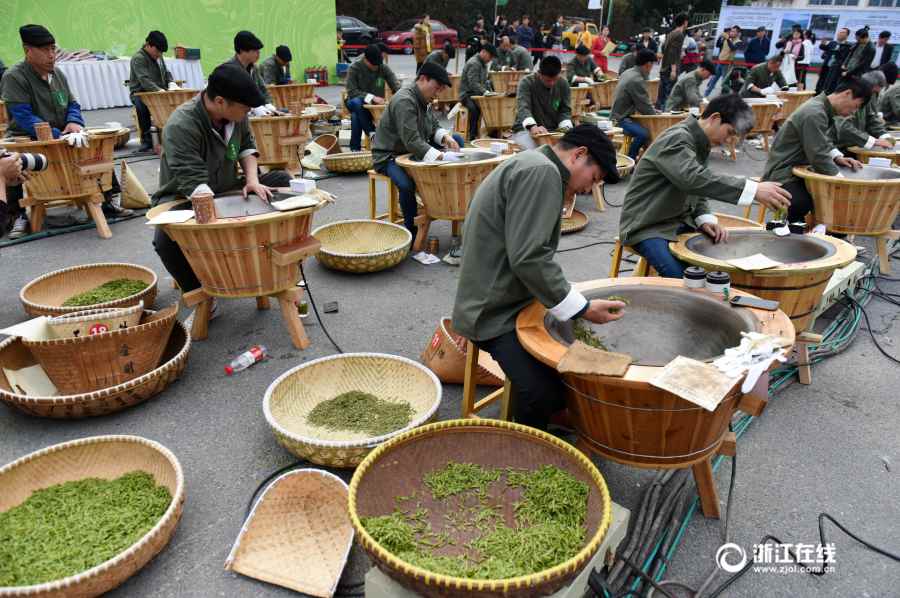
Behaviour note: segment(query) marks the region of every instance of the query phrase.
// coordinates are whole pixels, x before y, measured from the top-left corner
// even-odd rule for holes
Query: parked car
[[[342,30],[342,35],[345,45],[359,45],[366,46],[378,40],[379,36],[377,28],[368,25],[357,18],[348,16],[337,15],[337,27]],[[345,53],[349,56],[361,54],[364,50],[353,48],[346,48]]]
[[[382,37],[389,46],[403,45],[402,53],[409,55],[413,53],[413,46],[414,34],[413,29],[416,23],[420,22],[420,19],[412,19],[401,22],[394,30],[382,32]],[[448,27],[440,21],[432,19],[431,22],[433,41],[433,47],[441,47],[447,40],[456,45],[458,42],[458,31]],[[398,53],[402,51],[391,47],[391,53]]]
[[[583,37],[586,46],[590,48],[594,37],[599,36],[599,30],[595,23],[589,20],[579,19],[572,17],[565,17],[565,21],[566,27],[563,34],[562,41],[563,49],[571,50],[575,48],[575,43],[578,35],[575,31],[575,24],[580,23],[584,23],[586,27],[587,35]]]

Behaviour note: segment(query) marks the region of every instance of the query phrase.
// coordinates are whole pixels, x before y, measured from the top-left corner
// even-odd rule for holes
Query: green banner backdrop
[[[233,36],[241,29],[253,31],[265,44],[261,59],[271,55],[279,44],[289,45],[293,54],[292,73],[295,80],[303,81],[303,68],[310,66],[326,66],[333,72],[336,59],[336,27],[335,4],[334,0],[151,0],[0,0],[0,58],[8,66],[20,61],[23,54],[17,28],[26,23],[43,24],[54,34],[58,46],[69,50],[86,49],[105,52],[122,57],[129,57],[142,46],[147,33],[154,29],[164,31],[170,47],[166,57],[173,57],[176,44],[200,49],[204,75],[233,55]]]

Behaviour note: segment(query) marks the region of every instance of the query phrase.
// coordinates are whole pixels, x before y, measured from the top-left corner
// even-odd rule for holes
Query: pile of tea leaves
[[[151,474],[141,471],[133,471],[113,480],[90,478],[55,485],[36,491],[21,504],[0,514],[0,587],[24,586],[49,582],[80,573],[106,561],[130,547],[158,523],[171,503],[172,497],[167,487],[157,485]]]
[[[601,337],[598,337],[591,328],[589,323],[577,318],[573,324],[573,332],[575,340],[580,341],[591,347],[605,351],[608,350]]]
[[[503,579],[533,574],[553,567],[575,556],[584,546],[588,485],[563,470],[551,465],[544,465],[534,470],[485,468],[477,464],[449,462],[444,468],[427,473],[423,478],[424,485],[434,501],[439,501],[444,512],[442,526],[434,530],[428,509],[424,508],[419,494],[397,497],[395,511],[389,515],[362,518],[362,524],[381,546],[409,564],[437,573],[457,577],[480,579]],[[515,524],[511,526],[504,520],[504,507],[513,498],[505,495],[511,491],[522,494],[513,504]],[[472,538],[457,546],[457,538]]]
[[[415,411],[408,401],[388,401],[362,391],[352,390],[317,404],[307,416],[307,423],[333,431],[351,431],[365,434],[370,437],[381,436],[405,427],[412,421]]]
[[[122,299],[136,294],[146,289],[150,285],[146,282],[141,280],[123,278],[112,280],[90,290],[75,295],[70,297],[63,302],[62,306],[70,307],[75,306],[88,306]]]

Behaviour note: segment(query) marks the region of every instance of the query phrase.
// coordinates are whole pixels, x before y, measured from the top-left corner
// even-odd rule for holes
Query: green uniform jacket
[[[854,44],[843,66],[850,76],[858,76],[869,70],[870,65],[875,55],[875,48],[873,43],[870,41],[863,45],[859,43]]]
[[[389,85],[392,92],[396,93],[400,88],[400,84],[392,70],[385,64],[380,65],[376,70],[370,70],[362,57],[351,64],[348,73],[346,86],[347,90],[347,99],[350,100],[359,97],[367,98],[368,95],[385,98],[385,84]]]
[[[545,127],[549,131],[557,130],[561,126],[571,127],[571,92],[569,84],[562,77],[558,78],[553,87],[548,89],[535,72],[521,78],[517,86],[516,105],[516,117],[514,130],[519,131],[533,124]]]
[[[203,103],[203,93],[175,109],[164,128],[158,191],[153,195],[154,205],[175,195],[189,197],[198,185],[206,184],[216,193],[239,189],[245,184],[237,173],[238,161],[249,155],[258,155],[254,138],[251,131],[248,118],[226,126],[225,133],[228,138],[227,142],[214,128]]]
[[[265,84],[270,85],[281,85],[291,82],[290,63],[282,66],[278,63],[275,55],[273,55],[260,63],[260,74]]]
[[[572,290],[554,256],[559,242],[562,206],[569,173],[548,145],[535,150],[519,153],[498,166],[479,186],[468,208],[463,231],[463,256],[452,319],[453,328],[466,338],[476,341],[488,340],[514,330],[516,315],[536,298],[561,320],[567,320],[578,314],[586,304],[582,295]]]
[[[794,166],[810,165],[817,172],[828,175],[837,175],[838,168],[833,159],[841,154],[835,147],[836,132],[834,112],[830,103],[823,93],[807,101],[797,109],[779,129],[770,148],[769,156],[762,179],[786,184],[798,179],[791,173]]]
[[[440,128],[437,119],[428,106],[417,85],[413,84],[402,88],[394,95],[384,111],[376,129],[373,146],[374,168],[378,170],[389,162],[391,158],[410,152],[416,160],[422,160],[431,152],[437,152],[430,143],[440,141],[436,137],[440,131],[442,138],[445,131]]]
[[[650,100],[645,83],[647,77],[639,66],[635,66],[627,71],[621,76],[614,92],[611,113],[611,120],[616,123],[635,113],[646,115],[656,114],[654,108]]]
[[[174,78],[168,70],[162,57],[156,61],[142,48],[131,57],[129,83],[130,95],[141,92],[152,92],[166,90]]]
[[[449,55],[446,55],[443,51],[443,49],[438,49],[433,51],[425,58],[424,63],[433,63],[438,65],[445,69],[446,69],[449,62]]]
[[[786,86],[786,82],[780,70],[772,74],[768,69],[766,61],[753,67],[750,71],[739,93],[742,98],[754,97],[760,98],[765,96],[749,89],[751,84],[762,89],[769,87],[774,82],[780,88]]]
[[[700,88],[701,80],[696,70],[687,72],[679,76],[668,97],[665,106],[665,111],[681,110],[685,110],[691,107],[699,107],[701,102],[701,97]]]
[[[255,82],[267,104],[272,104],[272,99],[261,76],[258,66],[255,64],[245,67],[239,61],[236,56],[231,59],[227,62],[240,66],[239,67],[244,68]]]
[[[568,62],[566,68],[566,79],[570,86],[573,85],[573,78],[576,76],[583,77],[587,77],[594,81],[594,71],[598,68],[591,57],[582,64],[576,57]]]
[[[682,225],[697,227],[705,223],[716,221],[707,204],[706,197],[734,204],[750,204],[757,185],[740,178],[713,171],[707,167],[711,144],[694,117],[689,117],[680,123],[671,127],[662,133],[643,155],[627,188],[619,225],[619,236],[623,244],[632,245],[651,238],[663,238],[673,242],[677,237],[676,232]]]
[[[884,120],[890,123],[897,123],[900,119],[900,84],[894,83],[880,94],[880,110],[884,116]]]
[[[848,147],[852,146],[867,147],[872,147],[875,140],[883,136],[889,136],[884,120],[879,116],[877,108],[880,98],[873,93],[869,101],[848,117],[835,117],[835,125],[837,136],[837,147]]]
[[[620,76],[630,69],[636,65],[636,55],[632,52],[630,52],[622,58],[618,72]]]
[[[460,80],[459,89],[460,99],[463,100],[473,96],[481,96],[492,87],[488,75],[488,65],[483,62],[477,53],[467,60],[463,69]]]
[[[66,78],[60,69],[55,68],[47,82],[28,63],[23,61],[12,66],[3,74],[3,90],[2,99],[5,103],[9,118],[7,136],[34,136],[16,122],[12,109],[15,104],[27,104],[31,106],[34,116],[48,123],[54,128],[60,130],[64,129],[69,120],[81,125],[85,123],[67,118],[71,104],[77,105],[77,101],[71,91]]]
[[[530,53],[523,47],[517,44],[511,48],[507,58],[508,62],[507,66],[519,71],[531,71],[533,68],[533,59]]]

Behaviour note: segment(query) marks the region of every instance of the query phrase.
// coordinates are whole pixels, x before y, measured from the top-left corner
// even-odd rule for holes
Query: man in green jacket
[[[490,44],[484,44],[476,55],[472,56],[465,64],[460,78],[459,95],[460,102],[466,107],[468,114],[468,134],[470,140],[478,137],[478,130],[481,117],[481,111],[477,104],[472,98],[476,96],[482,96],[491,89],[491,83],[488,76],[488,66],[497,53],[496,48]]]
[[[642,126],[629,117],[635,113],[646,115],[651,115],[656,113],[648,93],[645,82],[649,76],[656,59],[655,53],[647,49],[641,49],[636,59],[636,66],[628,70],[621,76],[614,92],[611,111],[611,119],[615,124],[623,129],[624,133],[632,138],[628,153],[629,157],[636,159],[639,152],[649,142],[649,132]]]
[[[859,77],[870,69],[870,65],[876,53],[874,45],[870,40],[869,31],[869,27],[865,26],[855,32],[856,43],[850,51],[841,67],[842,78]]]
[[[598,324],[612,321],[624,316],[624,303],[616,301],[588,300],[567,281],[561,268],[554,259],[560,236],[561,214],[564,198],[576,193],[587,193],[598,181],[618,182],[614,147],[604,133],[590,124],[572,128],[556,145],[519,153],[499,166],[480,184],[470,204],[464,225],[463,243],[464,253],[452,316],[453,328],[497,360],[510,382],[514,393],[514,419],[519,423],[546,430],[552,415],[564,409],[564,394],[558,373],[527,353],[517,338],[515,324],[518,313],[535,300],[540,301],[558,321],[582,318]]]
[[[439,93],[451,84],[448,74],[444,69],[433,63],[423,63],[413,84],[401,88],[392,98],[380,120],[374,136],[373,148],[374,170],[391,178],[398,189],[400,206],[403,212],[405,226],[415,237],[417,230],[414,221],[417,211],[414,180],[394,160],[400,155],[411,153],[414,159],[429,162],[444,160],[446,156],[441,146],[457,152],[464,142],[460,136],[440,127],[437,118],[429,108],[432,101]]]
[[[895,63],[889,62],[878,68],[884,73],[886,80],[886,89],[880,94],[879,109],[882,114],[885,121],[889,124],[897,124],[900,120],[900,86],[897,82],[898,67]]]
[[[709,60],[704,59],[700,64],[697,69],[681,74],[670,92],[665,104],[666,112],[681,111],[699,107],[701,102],[700,85],[711,77],[715,69],[714,64]]]
[[[198,192],[220,193],[241,190],[245,197],[251,193],[265,200],[271,197],[272,188],[289,186],[291,176],[277,169],[259,176],[257,162],[258,154],[247,116],[251,108],[262,105],[264,101],[258,87],[244,67],[226,62],[217,67],[209,77],[206,89],[193,99],[177,108],[165,125],[159,175],[159,188],[153,196],[153,204],[187,198]],[[153,242],[156,251],[168,272],[173,276],[184,294],[198,288],[200,284],[179,246],[160,228],[156,229]],[[245,176],[239,177],[237,173],[238,164]]]
[[[603,80],[604,76],[602,69],[595,64],[590,54],[590,49],[583,45],[579,45],[574,58],[568,62],[566,69],[566,79],[570,86],[576,86],[580,83],[592,84],[595,80],[598,81]]]
[[[628,52],[622,59],[619,66],[618,74],[621,76],[628,70],[636,65],[636,58],[641,46],[637,44],[633,44]]]
[[[892,135],[888,131],[885,122],[878,113],[879,95],[886,86],[886,79],[884,73],[880,70],[876,69],[865,74],[860,78],[872,88],[872,94],[869,100],[860,108],[847,117],[839,117],[835,119],[835,123],[837,134],[837,145],[840,149],[853,147],[888,149],[894,146]]]
[[[771,146],[763,175],[763,180],[778,182],[791,194],[792,199],[788,214],[789,222],[801,222],[813,207],[813,202],[803,180],[793,175],[792,168],[799,166],[809,166],[817,173],[833,176],[840,174],[839,166],[857,169],[863,166],[858,161],[844,156],[836,146],[835,116],[849,116],[863,106],[871,97],[871,86],[856,77],[843,80],[832,94],[821,94],[812,98],[799,107],[778,130]]]
[[[251,111],[251,115],[256,116],[274,115],[278,112],[271,103],[272,99],[263,80],[257,65],[260,55],[260,50],[265,46],[251,31],[240,31],[235,35],[233,43],[235,54],[227,63],[235,64],[246,70],[257,86],[266,103],[262,106],[254,107]]]
[[[562,67],[560,60],[553,55],[542,58],[537,72],[522,77],[517,85],[515,123],[513,129],[516,133],[513,138],[521,147],[532,148],[536,146],[535,137],[558,129],[567,130],[573,127],[571,119],[571,91],[569,85],[561,75]]]
[[[129,86],[131,97],[138,119],[141,135],[139,151],[144,153],[153,149],[151,130],[152,121],[150,112],[142,100],[134,94],[142,92],[154,92],[178,88],[166,66],[162,55],[168,50],[168,41],[162,32],[154,30],[149,33],[142,48],[132,57],[130,65]]]
[[[645,153],[635,170],[626,192],[619,225],[619,237],[622,243],[632,247],[663,277],[682,278],[684,265],[670,253],[668,244],[680,234],[698,229],[718,243],[727,240],[727,234],[707,205],[707,197],[737,205],[748,205],[754,201],[776,210],[788,205],[791,195],[777,183],[760,182],[712,171],[707,164],[711,146],[723,144],[731,137],[742,135],[752,128],[753,114],[749,106],[735,94],[718,95],[711,101],[699,119],[692,116],[664,131]]]
[[[494,70],[507,70],[528,71],[532,70],[533,62],[530,54],[525,48],[518,44],[516,35],[504,35],[501,39],[497,57],[493,62],[491,66]]]
[[[787,83],[780,71],[784,55],[780,53],[771,57],[764,63],[760,63],[751,69],[739,93],[742,98],[762,98],[787,87]]]
[[[449,63],[449,60],[455,57],[455,49],[450,41],[446,41],[442,47],[434,50],[426,57],[424,62],[431,62],[440,66],[446,70]]]
[[[370,112],[365,108],[365,104],[385,104],[385,84],[389,86],[392,92],[396,93],[400,88],[399,81],[391,69],[383,60],[383,54],[379,45],[371,44],[365,49],[363,57],[352,63],[348,71],[346,87],[348,96],[345,104],[351,115],[351,130],[350,147],[351,151],[361,151],[362,132],[369,135],[375,131],[375,126]]]
[[[290,83],[292,81],[290,69],[290,64],[292,61],[292,54],[290,48],[284,45],[279,45],[276,49],[275,53],[260,64],[260,71],[262,79],[266,85],[282,85]]]

